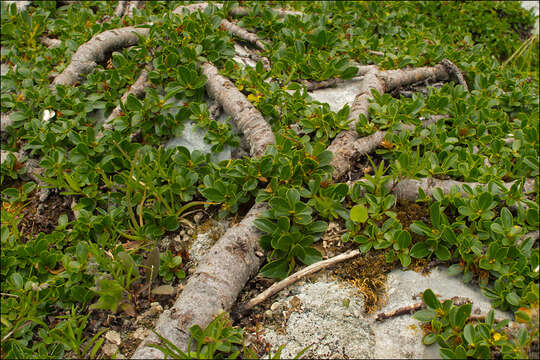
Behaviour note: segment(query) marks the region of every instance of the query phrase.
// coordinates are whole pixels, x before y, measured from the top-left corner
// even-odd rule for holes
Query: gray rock
[[[212,145],[205,142],[204,137],[206,133],[204,130],[196,126],[195,122],[188,119],[185,119],[184,128],[182,135],[168,140],[165,145],[165,148],[170,148],[178,146],[184,146],[191,152],[195,150],[198,150],[204,153],[212,154],[211,159],[218,162],[224,160],[230,159],[232,147],[225,145],[223,151],[217,153],[211,152]],[[185,103],[181,100],[172,99],[167,99],[166,104],[174,103],[175,105],[168,112],[172,114],[176,114],[178,110],[177,109]],[[226,114],[221,114],[216,120],[221,123],[226,122]],[[210,101],[207,97],[208,106],[210,106]]]
[[[308,92],[309,95],[315,100],[324,103],[328,103],[331,111],[338,112],[341,108],[347,104],[350,106],[353,102],[357,94],[361,91],[362,79],[360,78],[355,78],[345,82],[334,88],[327,88],[319,89]]]
[[[121,337],[119,333],[113,330],[109,330],[105,335],[105,337],[109,342],[113,344],[120,345],[121,343]]]
[[[280,293],[274,303],[297,304],[286,321],[284,335],[276,331],[271,323],[264,325],[265,332],[264,339],[270,343],[275,351],[280,345],[285,344],[282,354],[283,358],[291,358],[308,345],[313,344],[304,355],[308,358],[318,358],[336,356],[354,358],[439,358],[438,345],[424,346],[421,341],[423,333],[420,322],[407,315],[396,316],[381,322],[375,322],[375,314],[365,314],[363,310],[363,296],[348,284],[334,281],[323,275],[312,283],[294,284],[289,289],[290,296]],[[411,271],[395,270],[388,274],[387,283],[387,304],[378,312],[390,312],[398,308],[411,305],[422,301],[417,295],[430,287],[441,299],[447,299],[457,296],[468,298],[472,301],[474,313],[486,314],[491,308],[491,304],[478,287],[464,284],[460,277],[452,277],[447,274],[446,267],[434,268],[427,276]],[[512,319],[512,314],[495,310],[495,318]],[[292,301],[295,296],[300,300]],[[348,306],[343,305],[348,301]]]

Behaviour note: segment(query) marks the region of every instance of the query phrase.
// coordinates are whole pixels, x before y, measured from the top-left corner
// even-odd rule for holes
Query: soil
[[[21,240],[23,243],[33,238],[41,232],[46,233],[50,233],[57,227],[59,216],[63,214],[67,215],[69,221],[76,220],[70,206],[71,202],[71,196],[60,195],[56,189],[50,191],[49,195],[45,201],[40,201],[38,191],[33,191],[24,203],[13,206],[6,202],[2,202],[2,211],[13,212],[18,212],[20,220],[18,228],[21,234]],[[24,184],[24,181],[17,181],[2,187],[5,188],[9,187],[21,189]]]

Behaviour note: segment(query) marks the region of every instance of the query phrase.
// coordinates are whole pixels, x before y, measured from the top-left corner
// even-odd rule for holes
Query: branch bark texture
[[[255,275],[264,259],[255,254],[261,250],[258,241],[260,234],[253,224],[254,220],[268,207],[264,204],[260,203],[253,206],[241,222],[227,231],[211,249],[195,272],[189,279],[184,289],[171,309],[166,311],[160,316],[155,331],[169,340],[181,349],[186,350],[189,339],[189,328],[196,324],[204,328],[220,310],[228,311],[232,306],[241,290],[250,277]],[[153,342],[158,342],[158,337],[153,334],[142,342],[131,358],[138,359],[154,359],[163,358],[162,351],[146,346]]]
[[[355,142],[358,138],[358,134],[355,128],[361,114],[369,119],[369,103],[373,98],[372,91],[382,94],[398,87],[407,85],[421,81],[429,80],[434,81],[447,80],[449,75],[445,66],[441,64],[431,67],[422,67],[410,69],[389,70],[381,71],[374,67],[361,70],[367,71],[364,75],[364,81],[362,89],[353,102],[348,119],[351,121],[349,130],[343,131],[339,134],[334,139],[328,149],[335,155],[331,164],[334,168],[333,177],[335,181],[339,179],[350,169],[350,160],[357,152],[351,144]]]
[[[80,46],[72,58],[70,63],[66,69],[53,80],[53,86],[58,85],[74,85],[81,75],[91,73],[99,62],[105,61],[110,53],[119,49],[137,44],[140,36],[147,36],[150,28],[136,28],[131,26],[122,28],[106,31],[94,36],[91,40]]]
[[[267,145],[275,143],[275,139],[272,131],[269,125],[264,119],[261,114],[237,88],[231,81],[218,73],[218,69],[213,65],[209,63],[203,63],[201,66],[202,72],[208,79],[206,87],[209,96],[215,99],[221,104],[225,112],[230,115],[237,126],[243,133],[250,145],[250,154],[253,156],[259,156],[263,155]]]

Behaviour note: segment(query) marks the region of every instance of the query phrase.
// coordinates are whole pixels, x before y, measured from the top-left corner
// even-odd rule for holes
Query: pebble
[[[281,307],[281,303],[279,302],[275,302],[271,305],[270,309],[271,311],[275,311],[279,309]]]
[[[145,328],[141,327],[137,329],[137,330],[133,332],[132,337],[136,339],[144,340],[149,334],[149,330]]]
[[[151,306],[150,310],[154,312],[152,313],[159,313],[163,311],[163,307],[161,306],[159,302],[153,302],[149,305]]]
[[[184,237],[186,235],[186,231],[185,230],[181,230],[179,234],[180,236]]]
[[[264,314],[266,318],[270,319],[271,317],[272,319],[273,314],[274,313],[270,310],[266,310]]]
[[[109,343],[105,343],[102,348],[102,350],[103,354],[107,357],[111,357],[115,354],[116,354],[118,350],[118,346],[115,344]],[[119,356],[115,357],[118,358],[118,357]]]
[[[187,235],[191,235],[189,236],[193,235],[193,229],[188,229],[187,231]]]
[[[110,342],[113,344],[120,345],[121,343],[121,337],[119,333],[113,330],[110,330],[105,334],[105,338]]]

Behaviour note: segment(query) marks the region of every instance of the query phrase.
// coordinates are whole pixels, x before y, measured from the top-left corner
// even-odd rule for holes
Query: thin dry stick
[[[317,262],[295,273],[283,280],[277,283],[275,283],[267,289],[243,305],[241,311],[243,312],[247,311],[288,286],[294,283],[303,277],[314,273],[330,266],[354,257],[360,254],[360,250],[354,250],[349,252],[338,255],[329,259]]]
[[[425,302],[421,302],[412,305],[401,307],[393,311],[384,313],[380,313],[376,316],[375,321],[382,321],[389,318],[405,314],[411,314],[417,311],[426,307]],[[450,299],[454,305],[459,306],[464,305],[462,304],[472,303],[471,299],[456,296]],[[442,303],[446,300],[441,300]]]

